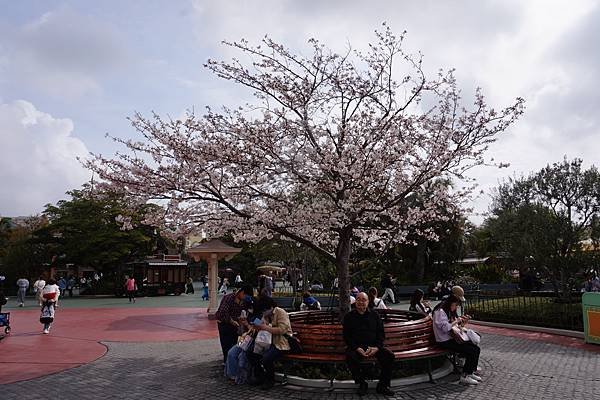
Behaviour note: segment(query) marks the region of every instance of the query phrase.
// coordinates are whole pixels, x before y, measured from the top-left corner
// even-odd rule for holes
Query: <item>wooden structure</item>
[[[217,239],[212,239],[208,241],[187,249],[187,254],[196,261],[206,261],[208,265],[209,304],[208,311],[209,318],[213,319],[218,307],[217,297],[218,283],[218,261],[222,259],[230,259],[243,249],[230,246]]]
[[[117,295],[124,295],[123,284],[125,275],[134,277],[141,293],[145,295],[160,295],[173,294],[178,295],[185,291],[185,285],[188,274],[188,265],[187,261],[182,260],[179,254],[175,255],[168,255],[156,256],[140,261],[127,264],[127,267],[122,269],[118,275],[119,282],[117,282],[115,289]]]
[[[343,339],[343,329],[337,313],[326,311],[305,311],[290,313],[290,320],[294,334],[300,341],[304,352],[300,354],[286,354],[285,359],[296,361],[339,364],[345,362],[346,345]],[[431,317],[408,311],[387,309],[383,310],[376,310],[384,322],[385,338],[384,345],[393,352],[397,361],[420,359],[427,359],[429,379],[433,381],[430,359],[448,354],[447,350],[440,348],[435,341]],[[374,357],[364,361],[369,362],[376,362]],[[331,381],[333,385],[333,376]]]

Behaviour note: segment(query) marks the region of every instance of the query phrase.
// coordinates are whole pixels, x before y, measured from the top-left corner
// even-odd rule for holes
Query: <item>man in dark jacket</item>
[[[360,367],[361,361],[366,358],[374,357],[379,361],[381,372],[377,389],[377,393],[391,396],[395,394],[390,388],[391,374],[394,362],[394,354],[382,344],[385,340],[383,323],[377,313],[368,309],[369,300],[366,293],[362,292],[356,296],[355,309],[344,316],[343,327],[343,337],[347,346],[346,361],[354,380],[359,386],[358,395],[363,395],[367,393],[368,386]]]

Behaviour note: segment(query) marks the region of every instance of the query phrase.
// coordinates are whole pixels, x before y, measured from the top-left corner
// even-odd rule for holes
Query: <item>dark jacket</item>
[[[343,337],[348,349],[354,350],[360,347],[365,349],[370,346],[375,346],[382,349],[385,337],[383,323],[379,315],[375,312],[368,309],[362,316],[357,310],[353,310],[345,315],[343,323]]]
[[[388,288],[393,289],[394,286],[390,277],[386,275],[382,278],[381,283],[382,288],[386,289]]]

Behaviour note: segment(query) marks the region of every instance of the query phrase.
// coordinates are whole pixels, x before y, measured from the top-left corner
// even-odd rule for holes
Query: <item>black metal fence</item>
[[[553,296],[532,294],[530,295],[478,295],[468,296],[464,308],[465,312],[477,320],[512,324],[538,326],[579,331],[583,331],[583,323],[581,297],[575,298],[568,302]]]

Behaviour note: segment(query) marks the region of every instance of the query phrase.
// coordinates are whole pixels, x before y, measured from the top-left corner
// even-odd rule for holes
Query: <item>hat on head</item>
[[[462,287],[458,286],[453,286],[451,290],[451,293],[461,300],[463,302],[467,301],[466,300],[464,296],[464,291]]]
[[[307,297],[304,299],[304,303],[309,306],[314,304],[317,301],[314,297],[310,296],[311,297]]]

